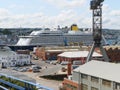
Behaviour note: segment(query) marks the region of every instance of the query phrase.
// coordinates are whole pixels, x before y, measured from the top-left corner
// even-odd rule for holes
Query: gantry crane
[[[107,56],[106,52],[103,47],[101,43],[102,37],[102,2],[105,0],[92,0],[90,3],[90,8],[92,11],[92,15],[93,15],[92,17],[93,21],[92,22],[93,26],[92,24],[93,34],[93,38],[94,42],[90,51],[87,58],[86,62],[90,61],[92,58],[93,53],[95,49],[95,48],[99,48],[103,56],[104,60],[108,62],[109,60],[108,56]]]

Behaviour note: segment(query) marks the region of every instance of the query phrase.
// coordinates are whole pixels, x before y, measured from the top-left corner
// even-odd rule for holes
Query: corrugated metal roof
[[[61,52],[74,51],[78,51],[80,49],[57,49],[55,50],[45,50],[48,52]]]
[[[0,51],[0,55],[1,57],[4,56],[12,56],[17,54],[13,51]]]
[[[119,73],[120,69],[120,64],[110,63],[109,62],[97,61],[92,60],[92,61],[89,62],[79,67],[74,70],[76,72],[78,72],[92,76],[98,77],[104,79],[112,81],[119,82],[120,84],[120,71]]]
[[[70,52],[65,52],[61,54],[57,55],[63,57],[72,58],[83,57],[87,57],[89,52],[90,51],[74,51]],[[102,56],[102,55],[95,52],[93,54],[94,58],[96,56]]]

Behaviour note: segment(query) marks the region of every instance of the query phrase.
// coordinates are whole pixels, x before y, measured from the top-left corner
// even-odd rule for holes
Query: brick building
[[[89,48],[87,47],[86,46],[81,48],[82,47],[76,46],[55,46],[53,47],[36,47],[34,51],[35,55],[43,60],[55,60],[56,59],[57,61],[57,55],[64,52],[73,51],[86,50]]]
[[[17,52],[16,50],[17,54],[26,54],[30,55],[30,50],[17,50]]]
[[[62,50],[49,49],[47,48],[42,47],[40,48],[41,47],[37,48],[35,54],[37,57],[42,59],[43,60],[56,60],[57,59],[57,55],[63,52],[62,51]]]
[[[81,61],[81,63],[85,63],[86,59],[88,55],[89,51],[73,51],[71,52],[64,52],[58,55],[58,60],[59,62],[66,61],[73,63],[73,61],[78,61],[76,60]],[[98,53],[94,52],[93,55],[93,59],[102,58],[102,55]]]

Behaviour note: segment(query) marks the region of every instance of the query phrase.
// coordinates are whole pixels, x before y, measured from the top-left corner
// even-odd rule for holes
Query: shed
[[[60,62],[65,61],[72,62],[76,60],[81,60],[82,62],[83,63],[84,63],[88,55],[89,51],[74,51],[70,52],[64,52],[58,55],[58,61]],[[103,56],[101,54],[94,52],[93,54],[93,58],[97,58],[96,57],[100,58]]]

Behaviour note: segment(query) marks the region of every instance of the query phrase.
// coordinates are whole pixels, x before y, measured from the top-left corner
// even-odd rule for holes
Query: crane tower
[[[92,57],[93,51],[94,53],[95,48],[99,48],[103,56],[104,60],[108,62],[109,60],[109,59],[101,43],[102,37],[102,2],[105,0],[92,0],[90,3],[90,8],[92,11],[92,16],[93,14],[92,19],[93,19],[92,22],[93,36],[93,38],[94,42],[90,51],[87,58],[86,62],[90,61]]]

